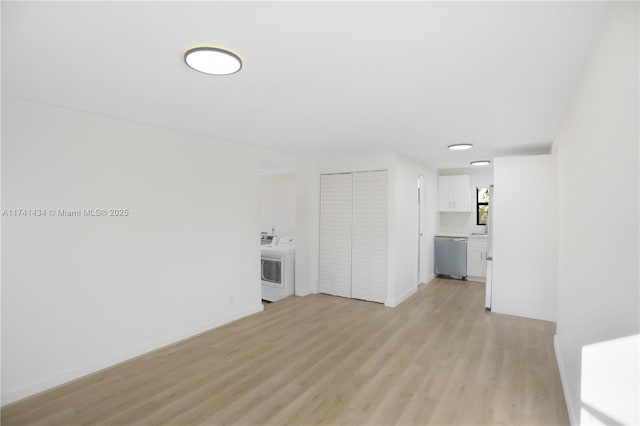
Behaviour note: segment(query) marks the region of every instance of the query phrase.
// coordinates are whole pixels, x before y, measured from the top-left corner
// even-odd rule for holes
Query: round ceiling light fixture
[[[492,163],[488,160],[481,160],[477,161],[472,161],[470,164],[473,166],[482,166],[489,165]]]
[[[471,144],[456,144],[452,145],[449,145],[448,148],[450,150],[465,150],[470,149],[474,146]]]
[[[224,49],[212,47],[198,47],[187,50],[184,56],[185,63],[190,67],[197,71],[208,74],[215,75],[228,75],[238,72],[242,66],[242,61],[239,56],[232,52]]]

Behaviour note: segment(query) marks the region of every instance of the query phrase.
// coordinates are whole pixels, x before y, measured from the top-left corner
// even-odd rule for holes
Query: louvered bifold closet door
[[[372,171],[354,173],[353,184],[353,217],[352,240],[352,297],[360,299],[383,303],[386,297],[387,273],[387,171]]]
[[[319,271],[318,292],[351,298],[351,244],[352,222],[352,173],[344,174],[321,175],[320,231],[319,264]]]
[[[369,300],[368,279],[370,265],[369,258],[369,235],[371,222],[370,219],[370,207],[371,197],[370,172],[358,172],[353,174],[353,214],[352,237],[352,251],[351,294],[353,298]]]

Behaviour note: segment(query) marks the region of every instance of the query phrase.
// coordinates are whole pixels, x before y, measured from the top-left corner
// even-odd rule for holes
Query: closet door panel
[[[347,174],[321,175],[320,231],[319,271],[318,292],[351,298],[351,252],[353,179],[351,173]]]
[[[369,287],[368,278],[370,269],[369,254],[370,214],[371,195],[370,192],[370,172],[358,172],[353,174],[353,214],[352,237],[352,282],[351,294],[353,298],[369,300]]]

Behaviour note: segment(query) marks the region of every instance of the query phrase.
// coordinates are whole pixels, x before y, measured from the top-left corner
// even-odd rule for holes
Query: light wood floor
[[[4,408],[1,413],[2,426],[33,424],[70,425],[108,424],[113,425],[194,425],[198,424],[277,425],[433,425],[510,424],[542,425],[569,424],[553,349],[554,323],[489,313],[483,309],[484,285],[436,278],[397,308],[323,295],[292,298],[265,306],[265,311]]]

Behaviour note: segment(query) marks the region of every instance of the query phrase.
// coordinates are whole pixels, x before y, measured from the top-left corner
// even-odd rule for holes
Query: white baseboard
[[[192,337],[249,315],[263,311],[263,304],[259,305],[246,309],[225,317],[218,318],[205,324],[164,337],[145,344],[83,365],[45,378],[17,389],[8,391],[1,396],[1,406],[9,404],[91,374],[147,353]]]
[[[495,306],[495,303],[493,303],[491,311],[495,313],[510,315],[528,318],[540,320],[553,322],[557,322],[557,314],[543,313],[533,312],[517,311],[505,310]]]
[[[570,424],[576,426],[580,424],[576,418],[575,420],[575,413],[570,393],[568,387],[568,382],[566,376],[566,372],[561,355],[557,337],[557,333],[554,337],[554,346],[555,354],[561,381],[563,391],[569,417]]]
[[[422,282],[418,284],[420,285],[429,284],[431,282],[435,279],[435,274],[432,274],[428,276],[425,282]]]
[[[315,294],[308,288],[304,288],[300,289],[296,288],[295,291],[295,295],[298,296],[303,297],[311,294]]]
[[[413,286],[404,293],[394,300],[385,302],[385,306],[394,307],[398,306],[400,304],[405,300],[417,292],[417,286]]]

